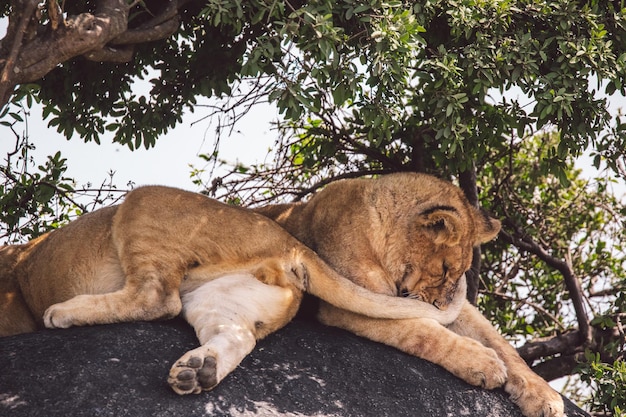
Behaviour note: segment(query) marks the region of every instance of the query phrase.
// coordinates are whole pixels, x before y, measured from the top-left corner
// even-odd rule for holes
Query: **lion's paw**
[[[64,306],[65,302],[51,305],[44,313],[43,318],[44,326],[47,328],[70,328],[73,324],[72,317],[70,313]]]
[[[467,360],[463,361],[455,361],[454,367],[458,367],[455,374],[470,384],[489,389],[493,389],[501,386],[507,381],[507,369],[504,363],[493,349],[487,347],[473,340],[468,339],[466,344],[463,349]]]
[[[170,371],[168,379],[169,384],[175,392],[181,395],[188,394],[197,394],[204,390],[209,390],[217,385],[218,381],[217,374],[217,362],[214,356],[202,356],[196,351],[191,351],[186,354],[173,365]]]
[[[505,386],[505,390],[510,394],[512,399],[520,408],[525,417],[565,417],[563,400],[560,394],[555,391],[542,379],[533,373],[526,378],[518,375],[512,376]]]

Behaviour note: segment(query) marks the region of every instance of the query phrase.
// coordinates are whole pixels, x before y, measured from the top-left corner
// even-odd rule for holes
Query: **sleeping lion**
[[[494,238],[500,230],[500,222],[483,214],[469,204],[460,189],[447,182],[423,174],[399,173],[372,179],[343,180],[330,184],[306,203],[268,206],[256,210],[273,219],[313,250],[341,274],[359,285],[377,293],[418,299],[439,307],[449,289],[470,267],[473,247]],[[321,322],[342,328],[372,340],[393,346],[405,352],[436,363],[472,385],[494,388],[502,385],[527,417],[564,417],[564,405],[561,396],[529,368],[516,351],[473,306],[465,302],[457,319],[449,325],[432,319],[420,318],[401,320],[380,319],[355,313],[322,301],[318,315]]]
[[[143,187],[129,193],[122,205],[101,209],[26,244],[0,248],[0,336],[28,332],[44,326],[51,328],[171,317],[180,313],[194,328],[202,346],[184,354],[171,368],[168,382],[178,394],[196,393],[216,386],[254,347],[257,340],[287,324],[298,310],[304,290],[321,298],[320,320],[437,363],[471,384],[492,388],[503,385],[527,416],[563,417],[562,398],[526,366],[516,352],[465,299],[465,272],[470,266],[473,247],[496,237],[501,224],[470,205],[456,186],[429,176],[414,174],[392,174],[373,180],[344,180],[328,186],[305,204],[269,206],[257,211],[276,220],[335,268],[331,269],[317,255],[269,219],[251,211],[221,204],[201,195],[164,187]]]
[[[199,194],[166,187],[150,186],[129,192],[121,205],[104,208],[80,217],[66,226],[41,236],[23,245],[0,247],[0,336],[30,332],[42,327],[55,328],[174,317],[181,313],[194,329],[202,346],[185,353],[172,367],[167,381],[178,394],[196,393],[213,388],[251,352],[257,340],[286,325],[296,313],[305,290],[333,305],[361,316],[393,319],[425,317],[446,324],[454,321],[464,303],[465,279],[455,279],[437,291],[437,300],[433,303],[375,293],[340,276],[312,251],[267,217],[248,210],[223,204]],[[424,229],[437,229],[438,217],[433,213],[425,213],[420,221]],[[505,369],[498,363],[502,380]]]

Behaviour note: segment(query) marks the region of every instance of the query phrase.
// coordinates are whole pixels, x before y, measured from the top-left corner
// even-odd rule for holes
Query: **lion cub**
[[[32,331],[43,326],[53,328],[173,317],[181,313],[194,328],[202,346],[185,354],[172,366],[168,381],[178,394],[196,393],[213,388],[253,349],[257,340],[289,323],[297,310],[305,290],[344,310],[379,318],[411,318],[424,317],[447,324],[455,319],[464,303],[465,281],[448,290],[438,306],[419,301],[374,293],[340,276],[313,252],[268,218],[248,210],[223,204],[199,194],[166,187],[140,187],[129,193],[121,205],[101,209],[81,217],[64,227],[37,238],[26,244],[0,247],[0,336]],[[499,366],[500,376],[504,378],[504,368]]]
[[[427,175],[411,173],[398,173],[371,179],[342,180],[332,183],[305,203],[268,206],[256,210],[275,220],[300,240],[313,249],[337,271],[357,284],[377,293],[415,298],[437,306],[444,305],[453,295],[458,281],[470,267],[473,247],[494,238],[500,230],[500,223],[471,206],[459,188],[449,183]],[[472,305],[465,303],[458,318],[446,327],[433,319],[383,320],[365,316],[322,302],[318,317],[323,323],[343,328],[370,339],[393,346],[408,353],[438,364],[470,384],[491,388],[502,385],[527,417],[564,417],[564,405],[561,396],[529,368],[516,351]]]

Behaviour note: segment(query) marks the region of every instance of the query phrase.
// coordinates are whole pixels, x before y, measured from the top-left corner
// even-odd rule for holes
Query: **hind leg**
[[[172,367],[167,381],[176,393],[181,394],[199,393],[203,390],[209,390],[216,386],[223,378],[236,368],[246,355],[250,353],[258,340],[288,323],[294,316],[301,298],[300,292],[292,288],[265,284],[248,274],[225,276],[206,283],[183,296],[183,316],[194,328],[202,346],[185,353]]]
[[[25,302],[17,285],[13,282],[8,281],[4,282],[0,278],[0,337],[30,332],[37,330],[37,325],[32,315]]]
[[[51,328],[64,328],[72,326],[159,319],[174,317],[180,313],[182,306],[179,293],[179,287],[190,262],[197,260],[193,257],[191,232],[184,226],[180,226],[178,217],[164,213],[161,199],[148,196],[143,191],[133,198],[134,192],[129,193],[126,199],[106,221],[106,225],[98,238],[92,241],[88,235],[83,236],[83,245],[99,247],[86,253],[87,258],[79,261],[88,264],[78,281],[93,280],[95,289],[104,281],[113,280],[122,282],[118,290],[99,293],[85,287],[83,294],[49,307],[44,313],[44,325]],[[107,276],[100,273],[104,269],[118,271],[119,276]]]

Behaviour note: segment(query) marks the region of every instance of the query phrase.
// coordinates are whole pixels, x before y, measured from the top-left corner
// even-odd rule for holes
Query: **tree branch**
[[[583,350],[580,341],[580,336],[579,331],[573,330],[554,337],[544,338],[539,339],[529,342],[517,349],[518,352],[523,359],[530,363],[538,359],[558,354],[571,354],[578,353]]]
[[[57,19],[53,29],[51,22],[41,21],[36,13],[39,2],[35,0],[12,1],[12,6],[18,10],[19,22],[13,24],[11,20],[4,41],[11,41],[10,51],[2,51],[6,57],[0,57],[0,107],[7,103],[16,85],[24,83],[37,81],[62,63],[81,55],[87,59],[95,61],[126,62],[132,60],[134,53],[134,45],[166,38],[175,33],[180,26],[179,15],[180,8],[191,0],[169,0],[162,11],[136,28],[128,29],[129,12],[138,2],[129,3],[125,0],[98,0],[95,14],[85,13],[68,17],[64,22]],[[48,3],[50,7],[58,7],[55,1]],[[33,31],[29,28],[32,23]]]
[[[38,80],[60,64],[72,58],[86,53],[91,50],[100,49],[112,39],[126,31],[128,18],[129,8],[124,0],[102,0],[96,14],[84,13],[67,19],[65,27],[61,28],[52,36],[38,37],[23,47],[18,63],[19,71],[14,80],[15,84]]]
[[[561,260],[551,255],[542,247],[531,239],[528,235],[524,235],[521,239],[502,230],[500,234],[506,241],[514,245],[520,249],[535,255],[549,266],[559,271],[563,276],[565,285],[569,293],[575,311],[579,329],[579,337],[581,337],[583,343],[588,343],[591,339],[591,329],[589,325],[587,312],[584,304],[582,290],[580,283],[573,269],[571,262]]]
[[[471,304],[476,305],[479,287],[479,277],[481,266],[481,250],[478,246],[473,248],[473,252],[472,263],[469,270],[466,272],[467,284],[467,299]],[[468,200],[474,207],[478,207],[478,192],[476,180],[476,170],[474,165],[472,163],[472,167],[465,171],[459,173],[459,184]]]
[[[24,36],[29,23],[38,5],[38,0],[28,0],[25,4],[20,14],[19,22],[16,29],[8,28],[7,34],[14,32],[14,36],[9,55],[4,64],[0,78],[0,108],[7,102],[13,90],[14,84],[12,81],[14,72],[19,71],[19,68],[16,68],[17,59],[22,45]]]
[[[548,311],[542,306],[527,299],[519,299],[502,293],[498,291],[492,292],[481,290],[480,293],[489,295],[504,300],[521,304],[526,305],[530,307],[541,314],[547,317],[552,321],[553,325],[560,327],[563,330],[565,330],[563,324],[559,322],[558,318]]]
[[[88,52],[83,55],[86,59],[91,61],[102,62],[118,62],[120,63],[129,62],[132,58],[134,54],[134,48],[131,46],[116,48],[109,46],[105,46],[100,49],[95,49]]]
[[[578,330],[572,330],[557,336],[537,339],[527,343],[516,350],[527,363],[531,364],[535,361],[544,358],[549,358],[532,366],[533,370],[547,380],[555,379],[572,373],[574,368],[584,360],[584,349],[589,349],[593,352],[598,352],[604,362],[611,363],[623,352],[611,350],[608,346],[614,345],[623,346],[624,342],[624,335],[620,325],[619,317],[617,317],[618,325],[614,328],[604,329],[590,326],[591,338],[589,342],[585,343]]]
[[[65,25],[54,32],[51,37],[50,29],[42,28],[43,34],[38,35],[31,40],[24,37],[29,21],[33,17],[38,1],[28,1],[22,12],[18,29],[15,32],[9,58],[5,60],[0,81],[0,107],[7,103],[14,88],[17,84],[38,80],[61,63],[94,49],[100,49],[109,41],[125,31],[127,26],[129,7],[124,0],[101,0],[98,4],[97,14],[84,13],[77,16],[68,18]]]
[[[119,45],[136,44],[150,42],[166,38],[176,32],[180,24],[179,16],[177,15],[162,23],[141,29],[128,30],[110,41],[110,45]]]
[[[584,358],[583,352],[571,355],[563,355],[544,361],[532,366],[532,370],[547,381],[550,381],[567,375],[571,375],[576,367],[577,367]]]
[[[176,32],[180,24],[179,11],[181,7],[191,0],[174,0],[169,2],[163,11],[138,27],[133,29],[128,30],[110,41],[110,45],[120,45],[144,43],[166,38]]]

